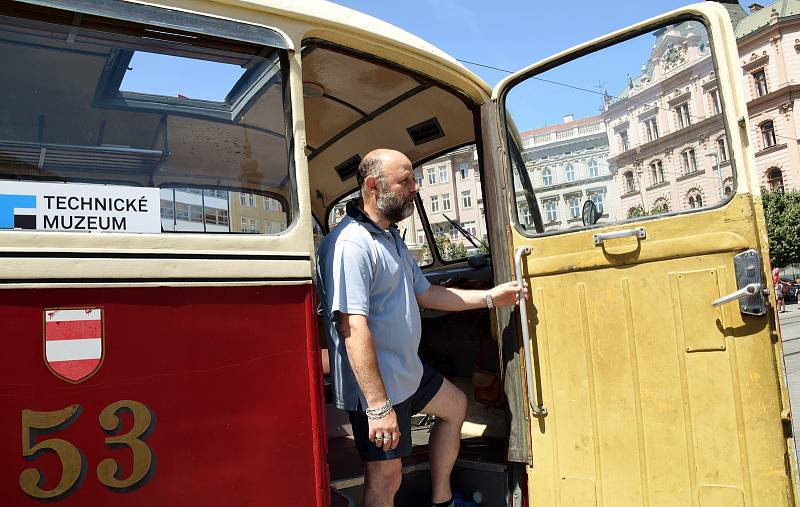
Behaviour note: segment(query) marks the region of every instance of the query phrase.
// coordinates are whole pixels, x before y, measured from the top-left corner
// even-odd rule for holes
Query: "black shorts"
[[[409,455],[412,449],[411,426],[411,417],[424,408],[433,398],[442,386],[444,380],[442,375],[427,364],[423,362],[423,375],[418,389],[411,397],[401,403],[393,406],[401,434],[399,443],[395,449],[384,451],[382,447],[377,447],[374,441],[369,441],[369,426],[366,414],[360,405],[356,411],[348,411],[349,416],[356,445],[360,456],[363,461],[377,461],[397,459]]]

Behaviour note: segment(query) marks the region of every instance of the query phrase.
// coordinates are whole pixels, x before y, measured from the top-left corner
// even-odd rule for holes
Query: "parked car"
[[[788,289],[784,296],[785,303],[797,303],[800,298],[800,284],[792,284]]]

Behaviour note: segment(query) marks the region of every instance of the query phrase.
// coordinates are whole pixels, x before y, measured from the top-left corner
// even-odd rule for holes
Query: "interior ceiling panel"
[[[305,99],[306,130],[307,144],[315,149],[319,147],[343,130],[362,118],[360,114],[341,104],[321,97]]]
[[[373,112],[391,100],[418,86],[418,81],[407,75],[394,70],[327,49],[317,47],[303,57],[303,81],[322,85],[325,94],[346,102],[366,113]]]

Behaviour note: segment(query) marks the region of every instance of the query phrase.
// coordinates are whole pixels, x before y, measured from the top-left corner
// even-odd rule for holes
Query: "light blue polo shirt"
[[[346,410],[355,410],[360,399],[362,408],[366,408],[366,401],[355,379],[343,340],[336,325],[338,312],[365,316],[373,339],[380,374],[389,397],[394,405],[406,400],[418,389],[424,368],[417,353],[421,336],[421,320],[416,295],[426,291],[430,285],[393,224],[388,231],[376,225],[352,200],[347,206],[347,215],[321,242],[318,251],[317,273],[319,297],[329,337],[329,354],[336,407]]]

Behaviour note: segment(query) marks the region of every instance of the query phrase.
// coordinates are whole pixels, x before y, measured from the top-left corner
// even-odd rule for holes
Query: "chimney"
[[[763,9],[764,6],[760,4],[756,3],[752,3],[754,4],[750,4],[748,8],[750,12],[750,13],[754,13],[762,9]]]
[[[570,113],[563,116],[563,122],[565,123],[569,123],[574,121],[573,118],[573,114]]]

